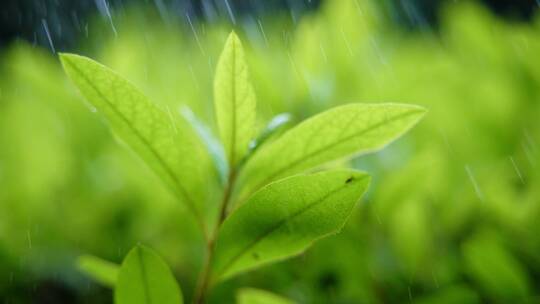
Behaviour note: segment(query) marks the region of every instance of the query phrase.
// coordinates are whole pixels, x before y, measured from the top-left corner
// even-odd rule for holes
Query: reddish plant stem
[[[205,298],[210,286],[211,265],[215,250],[215,242],[219,229],[227,216],[227,211],[230,201],[236,177],[236,171],[231,168],[228,178],[227,184],[225,188],[223,198],[220,205],[219,217],[213,233],[208,239],[207,244],[207,251],[206,256],[193,299],[193,304],[201,304],[205,303]]]

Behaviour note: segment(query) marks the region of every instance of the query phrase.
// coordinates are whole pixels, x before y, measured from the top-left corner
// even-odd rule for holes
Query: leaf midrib
[[[141,277],[145,299],[146,304],[152,304],[152,300],[151,299],[149,290],[147,274],[144,262],[143,260],[142,251],[139,247],[136,252],[137,252],[137,257],[138,261],[141,271]]]
[[[383,125],[400,119],[415,114],[423,112],[423,110],[419,109],[417,110],[412,110],[406,113],[400,114],[395,116],[390,119],[382,121],[372,126],[357,133],[348,136],[326,145],[322,147],[283,166],[270,175],[261,182],[247,196],[248,197],[258,189],[263,186],[276,177],[285,172],[314,157],[318,154],[328,149],[333,146],[338,145],[355,137],[363,135]],[[286,134],[282,136],[286,136]]]
[[[128,120],[114,105],[107,97],[100,92],[100,91],[90,80],[68,57],[64,57],[65,60],[84,80],[109,106],[124,122],[132,131],[136,136],[148,149],[151,153],[156,158],[167,174],[170,177],[181,193],[180,193],[186,200],[188,205],[197,218],[200,218],[200,216],[194,205],[192,200],[180,183],[172,171],[172,169],[167,166],[165,161],[161,157],[159,154]]]
[[[230,168],[232,168],[235,162],[235,157],[236,133],[236,76],[236,42],[234,38],[231,40],[232,52],[231,85],[231,96],[232,108],[231,135],[230,158]]]
[[[291,215],[281,220],[272,226],[261,234],[251,242],[247,245],[237,254],[227,262],[217,276],[219,278],[220,275],[227,272],[228,268],[229,268],[240,258],[247,252],[255,246],[266,237],[279,229],[283,226],[289,221],[291,221],[300,216],[306,212],[310,209],[315,207],[327,199],[331,196],[348,186],[352,186],[352,183],[346,183],[338,187],[317,200],[305,206]],[[365,180],[369,176],[364,176],[352,182],[359,182]]]

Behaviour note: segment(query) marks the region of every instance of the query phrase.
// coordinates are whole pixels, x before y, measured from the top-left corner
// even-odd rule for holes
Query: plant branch
[[[207,245],[207,251],[206,256],[196,289],[194,294],[193,301],[194,304],[203,304],[205,301],[205,297],[210,285],[211,264],[214,255],[215,243],[220,226],[227,217],[227,211],[230,201],[236,178],[236,169],[231,169],[229,173],[228,179],[220,206],[219,217],[212,235],[208,238]]]
[[[220,206],[220,212],[218,222],[216,226],[216,229],[214,233],[214,237],[217,233],[217,231],[225,219],[227,215],[227,211],[234,186],[234,185],[236,178],[236,170],[232,169],[229,174],[228,181],[227,185],[225,189],[223,199]]]
[[[192,303],[195,304],[200,304],[204,303],[207,290],[209,285],[211,265],[211,261],[213,257],[214,247],[214,242],[212,238],[207,245],[207,251],[206,256],[200,276],[197,284]]]

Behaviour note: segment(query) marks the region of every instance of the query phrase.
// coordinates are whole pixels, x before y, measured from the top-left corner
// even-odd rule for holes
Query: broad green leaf
[[[252,193],[261,187],[275,180],[321,166],[326,163],[364,153],[373,152],[382,148],[400,136],[418,122],[425,113],[425,109],[417,106],[397,104],[350,104],[337,107],[317,115],[301,123],[270,144],[260,148],[247,162],[239,179],[240,189],[239,201],[244,201]]]
[[[334,170],[308,175],[299,175],[278,181],[267,186],[256,193],[244,204],[231,214],[223,224],[219,232],[216,245],[215,259],[213,265],[213,281],[219,281],[268,263],[284,259],[301,253],[315,241],[330,234],[337,233],[344,225],[355,204],[368,187],[369,176],[364,173],[352,170]]]
[[[99,258],[94,256],[88,255],[83,255],[77,259],[77,268],[85,274],[93,279],[98,282],[104,285],[112,288],[115,286],[117,279],[119,270],[119,266],[116,264]]]
[[[129,145],[164,181],[180,199],[184,201],[201,222],[200,204],[206,204],[209,193],[207,187],[211,161],[203,145],[185,119],[178,115],[174,121],[172,115],[168,115],[153,104],[137,88],[108,68],[88,58],[76,55],[66,54],[61,54],[60,58],[67,74],[90,103],[106,118],[118,137]]]
[[[182,297],[182,293],[172,273],[166,264],[155,252],[148,248],[140,245],[132,249],[128,254],[122,264],[114,293],[115,304],[179,304],[183,303]]]
[[[241,288],[237,294],[237,304],[294,304],[295,302],[286,298],[280,296],[267,291],[251,288]]]
[[[245,60],[241,42],[233,31],[229,36],[226,43],[217,65],[214,83],[214,98],[216,115],[219,132],[230,166],[233,167],[241,160],[248,150],[249,143],[254,133],[255,119],[255,106],[256,104],[254,91],[249,79],[247,64]]]

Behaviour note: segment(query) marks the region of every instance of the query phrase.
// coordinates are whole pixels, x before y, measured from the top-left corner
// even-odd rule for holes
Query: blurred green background
[[[540,19],[530,12],[519,18],[504,19],[479,3],[466,1],[446,2],[425,22],[402,22],[402,12],[389,9],[390,1],[344,0],[318,3],[301,10],[270,10],[255,17],[246,14],[215,16],[211,19],[179,14],[166,14],[153,3],[144,2],[88,17],[66,46],[108,65],[139,86],[153,101],[177,116],[186,106],[213,131],[212,83],[215,64],[228,33],[234,28],[244,40],[257,97],[260,128],[274,115],[289,111],[297,121],[331,107],[348,102],[400,102],[424,105],[430,111],[424,120],[403,138],[378,154],[360,157],[347,164],[370,172],[375,180],[342,233],[322,241],[300,257],[244,275],[213,290],[210,300],[214,303],[232,303],[236,288],[248,286],[266,289],[304,303],[540,303]],[[172,267],[188,299],[203,259],[204,242],[187,210],[170,196],[155,176],[129,150],[116,142],[101,118],[89,107],[63,74],[56,55],[51,52],[55,41],[41,35],[42,47],[18,40],[3,47],[0,59],[0,303],[112,303],[112,292],[88,280],[74,267],[77,256],[91,254],[119,263],[131,247],[140,241],[156,249]],[[47,32],[55,25],[46,23]]]

